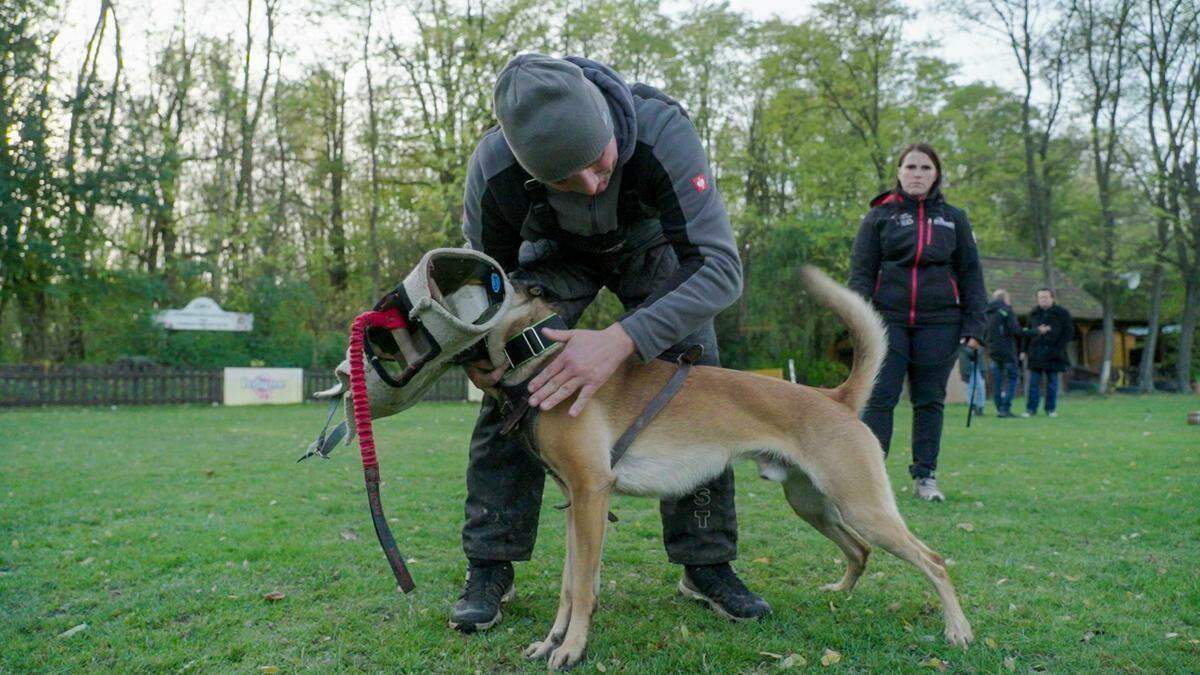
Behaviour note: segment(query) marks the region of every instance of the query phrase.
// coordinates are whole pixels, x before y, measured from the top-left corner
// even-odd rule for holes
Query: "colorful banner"
[[[300,403],[303,399],[303,370],[296,368],[224,368],[224,405],[251,405]]]

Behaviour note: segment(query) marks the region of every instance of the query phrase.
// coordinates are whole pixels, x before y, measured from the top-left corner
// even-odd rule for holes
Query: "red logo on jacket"
[[[697,192],[703,192],[707,190],[709,186],[708,181],[704,174],[698,174],[690,180]]]

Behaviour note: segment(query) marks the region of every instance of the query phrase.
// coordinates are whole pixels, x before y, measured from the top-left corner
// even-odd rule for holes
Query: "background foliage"
[[[928,140],[942,151],[948,199],[970,212],[984,254],[1048,258],[1109,303],[1110,314],[1183,325],[1182,358],[1190,360],[1200,296],[1200,190],[1197,186],[1195,105],[1200,75],[1196,2],[961,2],[941,17],[1013,45],[1014,63],[1028,69],[1026,92],[954,81],[955,68],[905,36],[913,16],[896,0],[819,2],[806,19],[755,21],[717,2],[670,14],[658,0],[618,0],[598,4],[567,0],[286,2],[247,0],[244,25],[197,29],[183,19],[146,39],[151,48],[127,66],[120,25],[135,6],[102,0],[84,52],[66,51],[55,40],[66,6],[42,0],[8,0],[0,18],[0,362],[107,362],[128,354],[174,364],[326,366],[339,357],[347,320],[392,285],[428,247],[458,244],[464,167],[480,135],[493,123],[489,97],[496,72],[517,52],[574,53],[609,62],[628,78],[657,85],[686,105],[705,144],[732,217],[747,273],[746,296],[718,319],[727,364],[739,367],[777,366],[796,357],[807,380],[825,381],[840,374],[826,351],[838,328],[809,306],[797,289],[796,266],[808,260],[844,276],[849,246],[869,199],[892,183],[894,154],[910,140]],[[151,323],[153,312],[182,305],[199,294],[212,297],[228,310],[255,312],[257,329],[250,335],[168,334]],[[1091,97],[1097,74],[1082,54],[1108,55],[1124,84]],[[1011,17],[1036,9],[1038,35],[1013,34]],[[616,315],[615,300],[606,296],[588,319],[595,326]],[[1139,271],[1148,282],[1130,291],[1115,275]],[[1117,111],[1113,119],[1088,115],[1095,99]],[[1113,170],[1102,191],[1097,170],[1111,154]],[[1113,63],[1112,35],[1129,36]]]

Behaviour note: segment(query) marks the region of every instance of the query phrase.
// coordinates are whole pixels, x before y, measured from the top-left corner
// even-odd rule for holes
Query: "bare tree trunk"
[[[1098,393],[1102,395],[1108,393],[1112,375],[1112,367],[1114,348],[1114,311],[1113,306],[1114,302],[1112,285],[1106,283],[1102,295],[1102,309],[1103,313],[1102,324],[1103,343],[1102,352],[1102,358],[1098,388]]]
[[[1176,368],[1176,377],[1179,389],[1183,393],[1188,393],[1192,391],[1191,363],[1198,318],[1200,318],[1200,279],[1192,277],[1185,285],[1185,306],[1181,322],[1180,338]]]
[[[1110,382],[1114,349],[1114,310],[1116,290],[1116,215],[1113,208],[1114,192],[1112,174],[1116,156],[1119,131],[1117,116],[1122,100],[1122,85],[1127,63],[1126,38],[1128,20],[1133,8],[1133,0],[1119,0],[1097,6],[1096,0],[1073,0],[1072,16],[1077,18],[1076,31],[1084,56],[1084,70],[1093,167],[1101,210],[1101,256],[1103,324],[1102,362],[1098,390],[1100,394],[1108,393]]]
[[[96,184],[102,179],[97,175],[106,170],[108,154],[111,148],[116,104],[123,64],[121,53],[119,24],[110,0],[102,0],[99,14],[77,75],[74,94],[71,100],[71,110],[64,164],[66,176],[64,229],[61,240],[66,274],[66,299],[69,307],[83,308],[84,286],[88,274],[87,251],[92,238],[96,204],[102,195]],[[107,119],[100,125],[91,124],[89,118],[93,115],[89,101],[95,94],[99,58],[110,20],[114,28],[116,69],[108,99]],[[72,359],[81,360],[86,356],[84,311],[73,320],[66,322],[65,354]],[[95,126],[102,126],[98,150]],[[80,172],[92,173],[81,180]]]
[[[1068,46],[1061,33],[1066,21],[1050,21],[1045,15],[1056,10],[1047,0],[967,0],[958,11],[968,19],[998,33],[1008,44],[1022,77],[1021,131],[1024,154],[1027,209],[1030,227],[1036,239],[1041,257],[1044,283],[1048,288],[1055,289],[1053,218],[1051,212],[1051,190],[1047,166],[1053,129],[1062,103]],[[1043,110],[1034,103],[1034,83],[1040,78],[1044,79],[1049,88],[1049,100]],[[1040,128],[1035,128],[1035,119],[1041,122]]]
[[[366,23],[363,42],[363,51],[368,99],[368,138],[370,185],[370,205],[368,219],[368,238],[371,287],[369,298],[373,301],[379,297],[381,284],[381,266],[377,227],[379,215],[380,188],[378,147],[379,143],[379,132],[378,117],[370,56],[370,43],[372,34],[373,2],[368,0]]]
[[[245,24],[245,47],[243,55],[242,88],[240,95],[240,145],[238,179],[235,192],[233,240],[231,246],[240,262],[244,260],[247,246],[249,226],[253,220],[255,207],[253,177],[254,171],[254,142],[263,109],[263,104],[274,50],[275,16],[278,0],[265,0],[265,12],[267,23],[267,30],[265,50],[265,63],[252,112],[250,108],[250,65],[253,48],[252,19],[254,0],[247,0],[247,12]],[[240,277],[241,264],[234,266],[236,275]]]
[[[330,284],[339,293],[346,290],[349,271],[347,256],[347,242],[344,219],[343,192],[346,170],[344,158],[345,146],[345,91],[346,69],[344,64],[334,78],[330,76],[326,136],[330,191],[329,234],[330,246],[333,258],[329,271]]]
[[[1151,297],[1148,319],[1148,331],[1139,365],[1139,391],[1143,393],[1151,393],[1155,392],[1154,377],[1154,361],[1157,348],[1163,290],[1163,264],[1156,260],[1151,274]],[[1160,217],[1160,231],[1164,221]]]

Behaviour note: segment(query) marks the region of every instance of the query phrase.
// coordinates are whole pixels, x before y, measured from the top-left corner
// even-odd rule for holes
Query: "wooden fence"
[[[193,370],[150,367],[0,365],[0,407],[122,405],[153,405],[191,403],[220,403],[223,398],[223,371],[219,369]],[[466,401],[466,377],[461,369],[451,369],[428,390],[425,401]],[[330,369],[304,370],[304,398],[311,399],[313,393],[333,386],[337,380]]]

